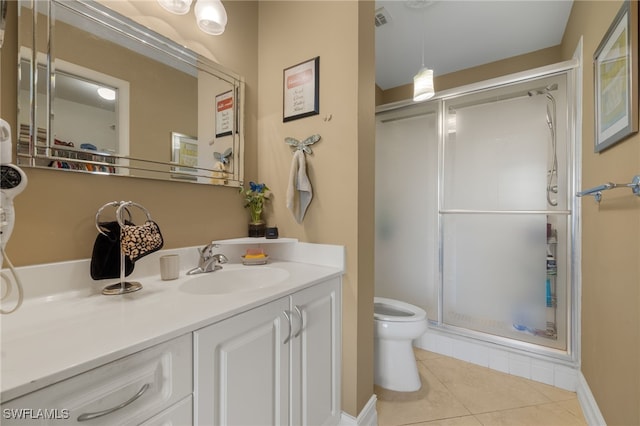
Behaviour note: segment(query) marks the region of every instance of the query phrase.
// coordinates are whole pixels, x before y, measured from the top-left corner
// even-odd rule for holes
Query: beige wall
[[[279,226],[281,234],[312,242],[346,245],[347,261],[343,292],[343,409],[352,415],[356,416],[373,393],[372,351],[373,301],[373,206],[374,81],[373,28],[369,21],[373,15],[373,2],[342,1],[338,2],[314,1],[297,2],[283,1],[260,2],[258,128],[258,175],[272,190],[274,198],[267,214],[268,223]],[[283,69],[320,56],[320,114],[305,118],[283,123]],[[293,150],[284,142],[285,136],[302,140],[313,134],[321,134],[321,140],[312,146],[313,155],[307,155],[307,171],[313,187],[313,199],[302,224],[298,224],[286,208],[285,199]]]
[[[603,193],[603,200],[599,205],[590,197],[582,199],[582,371],[608,425],[640,425],[640,198],[632,196],[629,190],[619,189]],[[592,56],[622,3],[618,1],[575,1],[562,45],[564,58],[570,58],[580,37],[583,37],[584,64],[583,85],[583,99],[582,188],[588,188],[607,182],[629,182],[632,177],[640,173],[640,135],[636,134],[599,154],[594,153],[594,98]]]

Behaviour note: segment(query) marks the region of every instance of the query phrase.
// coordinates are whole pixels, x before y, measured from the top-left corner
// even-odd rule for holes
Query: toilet
[[[379,297],[374,297],[374,304],[374,380],[375,384],[388,390],[407,392],[417,391],[422,387],[412,346],[412,341],[426,332],[427,328],[427,316],[424,310],[416,306],[397,300]]]

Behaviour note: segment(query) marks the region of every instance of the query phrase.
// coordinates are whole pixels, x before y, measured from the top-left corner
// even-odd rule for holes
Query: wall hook
[[[285,142],[293,148],[294,148],[294,151],[300,150],[308,154],[312,154],[312,150],[311,150],[310,146],[320,140],[321,136],[319,134],[315,134],[305,139],[301,142],[294,138],[289,137],[285,137]]]

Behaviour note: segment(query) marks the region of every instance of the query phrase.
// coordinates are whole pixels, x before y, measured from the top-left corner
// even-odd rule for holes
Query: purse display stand
[[[130,268],[129,273],[133,272],[133,263],[142,257],[161,249],[163,245],[163,239],[158,225],[152,219],[147,209],[140,204],[130,201],[114,201],[106,204],[99,209],[96,215],[96,227],[101,234],[109,237],[101,227],[99,219],[102,210],[106,207],[116,207],[116,219],[119,226],[119,274],[120,282],[106,286],[101,293],[105,295],[118,295],[130,293],[140,290],[143,286],[138,282],[126,281],[127,269],[127,260],[129,260]],[[133,225],[130,207],[136,207],[144,212],[147,220],[143,226]],[[130,217],[126,222],[123,216],[125,212]]]

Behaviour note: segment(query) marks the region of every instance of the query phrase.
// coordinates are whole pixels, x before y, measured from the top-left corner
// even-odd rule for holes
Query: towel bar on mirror
[[[635,175],[631,183],[619,184],[610,182],[576,193],[576,197],[582,197],[586,195],[593,195],[595,199],[598,203],[602,200],[602,191],[609,190],[617,188],[623,188],[627,187],[631,189],[634,195],[640,197],[640,175]]]

